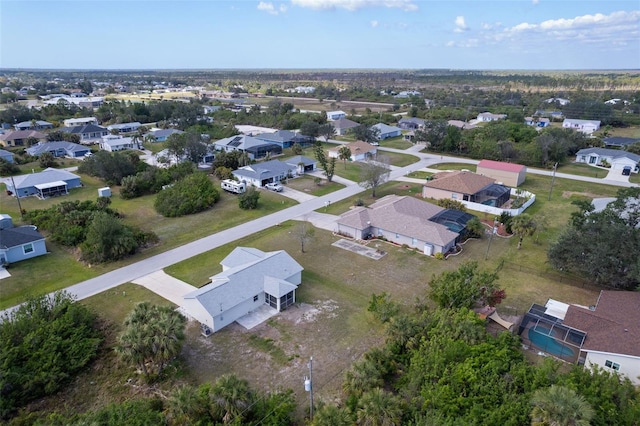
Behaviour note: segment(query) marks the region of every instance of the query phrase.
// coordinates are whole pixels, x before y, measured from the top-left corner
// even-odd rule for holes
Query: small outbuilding
[[[490,160],[481,160],[477,166],[476,173],[492,178],[496,181],[511,187],[517,187],[523,183],[524,183],[526,176],[526,166],[518,164],[502,162]]]

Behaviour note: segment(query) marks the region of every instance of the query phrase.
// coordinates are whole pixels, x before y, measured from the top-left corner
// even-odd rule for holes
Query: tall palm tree
[[[363,394],[358,402],[357,415],[357,424],[363,426],[396,426],[400,425],[403,411],[401,400],[396,396],[380,388],[376,388]]]
[[[354,422],[350,413],[346,407],[340,407],[333,405],[323,405],[315,411],[313,420],[311,424],[313,426],[352,426]]]
[[[206,402],[200,394],[197,388],[189,385],[184,385],[173,389],[170,394],[167,400],[167,414],[171,424],[178,425],[193,424],[197,424],[197,422],[202,421],[207,414]]]
[[[344,145],[339,148],[338,153],[338,157],[339,159],[344,161],[345,169],[346,171],[346,163],[351,157],[352,153],[350,149],[350,148],[345,145]]]
[[[211,390],[210,397],[214,414],[226,424],[243,415],[243,412],[249,407],[252,397],[249,386],[247,381],[238,378],[234,375],[223,375],[216,381]]]
[[[152,352],[154,361],[157,366],[157,374],[160,374],[167,363],[177,356],[180,352],[185,338],[184,328],[186,323],[186,319],[182,315],[178,314],[172,309],[167,307],[159,308],[158,316],[152,325],[155,331],[151,340],[152,344]]]
[[[528,213],[523,213],[519,215],[514,217],[511,222],[511,228],[515,235],[519,237],[517,249],[521,248],[524,237],[533,235],[536,229],[536,224],[533,219]]]
[[[571,389],[563,386],[553,385],[548,388],[544,388],[536,390],[532,398],[532,403],[534,406],[531,412],[532,426],[541,426],[545,425],[554,426],[588,426],[595,413],[593,409],[583,397]]]

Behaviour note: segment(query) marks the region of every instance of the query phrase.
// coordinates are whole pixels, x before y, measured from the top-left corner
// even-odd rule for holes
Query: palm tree
[[[372,389],[382,386],[384,382],[381,376],[382,373],[380,368],[370,359],[361,359],[353,364],[351,368],[345,373],[343,384],[343,391],[349,395],[359,396]]]
[[[511,224],[511,228],[514,234],[518,236],[519,238],[517,249],[519,250],[521,248],[523,239],[525,236],[529,236],[533,235],[536,229],[536,224],[531,216],[525,213],[513,217]]]
[[[167,413],[171,423],[176,425],[195,424],[203,419],[207,412],[206,405],[206,400],[203,399],[197,388],[189,385],[184,385],[173,389],[170,394],[167,400]]]
[[[238,378],[234,375],[222,375],[215,383],[210,392],[210,397],[214,414],[226,424],[242,415],[249,406],[252,398],[249,386],[247,381]]]
[[[400,424],[403,411],[401,400],[394,395],[380,388],[376,388],[363,394],[358,402],[357,415],[357,424],[364,426],[396,426]]]
[[[338,157],[339,159],[344,161],[345,169],[346,171],[346,163],[351,157],[352,153],[349,147],[345,145],[344,145],[339,148],[338,153]]]
[[[532,398],[532,403],[534,406],[531,412],[532,426],[541,426],[545,425],[556,426],[587,426],[595,413],[593,409],[587,401],[573,390],[563,386],[553,385],[548,388],[542,388],[535,391]]]
[[[472,237],[481,238],[484,230],[484,227],[480,221],[477,217],[473,218],[467,222],[466,227],[469,236]]]
[[[350,426],[354,423],[351,415],[349,411],[346,407],[340,407],[333,405],[324,405],[315,410],[313,421],[310,425],[315,426]]]
[[[162,370],[168,363],[179,354],[185,339],[184,327],[186,323],[186,319],[169,307],[159,308],[159,315],[155,320],[153,326],[155,330],[151,341],[153,358],[157,366],[157,375],[161,374]]]

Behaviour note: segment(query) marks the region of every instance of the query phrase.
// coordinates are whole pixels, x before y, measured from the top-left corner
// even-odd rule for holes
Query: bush
[[[177,217],[200,212],[209,208],[215,204],[219,199],[220,195],[209,178],[205,175],[201,173],[195,173],[184,178],[178,181],[175,185],[160,192],[155,201],[155,205],[156,211],[166,217]]]
[[[435,253],[434,258],[440,260],[444,260],[445,258],[444,254],[441,252],[437,252],[439,253]]]
[[[4,176],[8,176],[18,174],[20,173],[20,170],[15,163],[10,163],[4,159],[0,158],[0,175]]]
[[[239,195],[239,207],[245,210],[256,209],[258,205],[260,194],[253,186],[250,186],[245,193]]]

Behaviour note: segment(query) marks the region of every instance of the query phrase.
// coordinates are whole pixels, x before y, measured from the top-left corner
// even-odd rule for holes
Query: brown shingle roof
[[[0,134],[0,140],[9,141],[9,140],[24,139],[31,137],[34,137],[38,139],[45,139],[47,135],[43,133],[37,131],[31,130],[19,130],[15,131],[8,132],[4,134]]]
[[[581,349],[622,354],[640,357],[640,292],[622,291],[606,291],[601,292],[595,311],[571,305],[568,310],[563,323],[586,332],[587,336]]]
[[[471,172],[465,171],[454,171],[452,172],[438,173],[435,179],[428,182],[424,185],[427,187],[465,194],[474,194],[495,182],[495,180],[491,178]]]
[[[355,141],[345,145],[350,149],[353,156],[370,152],[376,152],[377,148],[369,143],[362,141]],[[338,152],[342,145],[334,147],[328,150]]]

